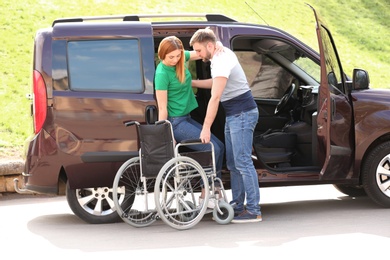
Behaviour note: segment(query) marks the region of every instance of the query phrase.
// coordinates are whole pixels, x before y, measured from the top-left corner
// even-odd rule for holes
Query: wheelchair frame
[[[186,140],[175,145],[171,123],[167,120],[157,121],[154,125],[143,125],[135,121],[125,123],[125,126],[136,125],[140,145],[139,156],[128,160],[118,170],[113,183],[113,199],[117,212],[123,221],[135,227],[144,227],[152,224],[159,218],[171,227],[180,230],[191,228],[200,222],[204,215],[212,211],[214,220],[220,224],[228,224],[234,217],[233,207],[229,204],[221,179],[217,177],[216,173],[214,147],[212,143],[204,144],[199,140]],[[210,145],[210,151],[197,151],[183,152],[182,150],[194,145]],[[203,187],[205,191],[203,202],[199,203],[197,195]],[[214,200],[215,208],[209,211],[207,207],[209,200]],[[219,183],[221,194],[215,192],[215,182]]]

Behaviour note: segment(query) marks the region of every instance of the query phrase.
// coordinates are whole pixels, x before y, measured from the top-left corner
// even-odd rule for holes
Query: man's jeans
[[[180,142],[184,140],[190,140],[199,139],[202,128],[202,126],[188,115],[187,116],[175,117],[168,117],[168,119],[171,123],[173,128],[174,135],[176,142]],[[224,151],[224,144],[215,136],[211,134],[211,141],[214,145],[215,159],[215,164],[217,175],[221,179],[221,173],[223,161]],[[198,151],[204,151],[211,150],[210,145],[200,144],[202,145],[192,145],[188,148]]]
[[[246,197],[246,210],[253,214],[260,215],[261,213],[259,204],[260,200],[260,196],[258,176],[251,157],[252,153],[253,135],[258,119],[259,113],[257,108],[244,112],[226,118],[225,131],[225,141],[227,166],[230,171],[232,192],[232,203],[236,203],[235,211],[240,212],[244,210],[244,203]]]

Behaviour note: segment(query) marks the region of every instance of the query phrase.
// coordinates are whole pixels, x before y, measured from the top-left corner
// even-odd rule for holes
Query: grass
[[[315,32],[314,16],[311,10],[304,3],[309,2],[327,22],[333,34],[346,72],[350,75],[353,68],[358,67],[368,70],[370,74],[372,88],[390,88],[390,47],[386,41],[390,36],[390,5],[388,0],[349,0],[348,4],[335,0],[313,0],[309,1],[287,0],[238,1],[218,0],[213,1],[199,0],[175,1],[171,0],[163,1],[152,0],[142,1],[88,0],[83,1],[57,0],[25,0],[21,1],[7,0],[2,0],[2,7],[0,11],[0,37],[2,44],[0,51],[0,97],[2,108],[0,115],[0,156],[18,156],[26,139],[32,132],[32,124],[30,114],[30,101],[25,98],[27,93],[31,92],[31,76],[33,41],[36,31],[40,28],[51,26],[52,21],[57,18],[69,17],[118,14],[153,13],[186,13],[190,12],[201,13],[221,13],[243,22],[266,24],[280,28],[301,39],[313,48],[318,50]]]

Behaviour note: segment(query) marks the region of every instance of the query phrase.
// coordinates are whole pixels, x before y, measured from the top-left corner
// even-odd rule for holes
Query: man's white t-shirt
[[[250,90],[249,85],[247,81],[246,76],[239,62],[235,53],[228,48],[224,47],[224,51],[220,52],[211,59],[211,74],[212,78],[219,77],[224,77],[228,79],[223,93],[221,98],[221,102],[227,101],[240,95]]]
[[[227,78],[227,82],[224,90],[221,97],[221,101],[223,108],[224,106],[226,116],[231,116],[257,108],[244,72],[234,52],[229,49],[225,47],[223,52],[221,52],[214,56],[211,61],[211,74],[213,79],[217,77],[223,77]]]

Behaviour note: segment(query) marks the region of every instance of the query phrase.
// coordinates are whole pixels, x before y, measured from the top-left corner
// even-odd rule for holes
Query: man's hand
[[[210,129],[207,129],[203,128],[200,135],[200,140],[201,138],[202,143],[209,143],[210,141],[211,136],[211,132]]]

